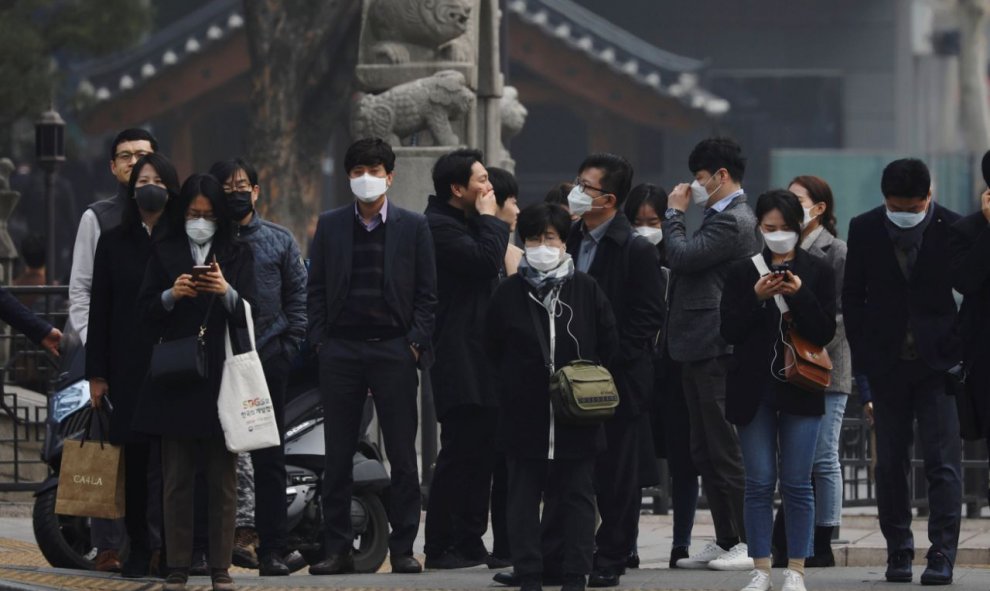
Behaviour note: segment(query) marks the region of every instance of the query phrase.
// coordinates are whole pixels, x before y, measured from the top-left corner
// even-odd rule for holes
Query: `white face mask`
[[[197,245],[202,246],[212,240],[216,231],[216,222],[200,218],[196,219],[186,220],[185,225],[187,236]]]
[[[885,208],[886,214],[889,220],[900,228],[905,229],[913,228],[921,223],[925,218],[927,214],[927,208],[923,211],[915,213],[909,212],[893,212]]]
[[[560,263],[562,254],[560,248],[544,245],[533,247],[525,247],[525,256],[529,265],[538,271],[545,272],[549,271],[557,267]]]
[[[375,201],[388,190],[387,178],[374,176],[366,173],[359,177],[350,179],[350,184],[352,192],[357,199],[365,203],[370,203]]]
[[[802,224],[802,230],[806,228],[812,221],[818,217],[817,215],[813,216],[811,214],[812,208],[803,208],[804,212],[804,218]]]
[[[584,193],[580,185],[575,185],[568,195],[568,203],[571,215],[580,216],[594,209],[592,204],[594,198]]]
[[[692,198],[693,202],[697,205],[705,205],[711,197],[715,195],[721,187],[720,183],[710,195],[707,191],[707,185],[716,177],[712,176],[703,186],[697,179],[693,181],[690,186]]]
[[[638,226],[634,229],[639,235],[645,237],[652,245],[657,245],[661,242],[663,234],[661,228],[656,228],[649,226]]]
[[[793,251],[798,241],[798,233],[791,231],[776,231],[763,234],[764,240],[768,248],[775,254],[782,255],[789,253]]]

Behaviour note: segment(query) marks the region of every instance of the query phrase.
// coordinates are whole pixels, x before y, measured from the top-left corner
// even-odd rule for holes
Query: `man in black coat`
[[[395,157],[390,146],[378,138],[355,141],[344,156],[355,203],[321,214],[312,244],[308,294],[309,339],[318,350],[321,386],[325,418],[326,464],[322,498],[326,533],[326,559],[310,567],[310,574],[339,574],[354,571],[352,546],[354,535],[351,522],[352,461],[357,445],[365,401],[370,389],[380,422],[391,467],[389,519],[392,527],[389,545],[393,573],[417,574],[423,569],[411,551],[419,528],[421,504],[416,451],[418,369],[429,365],[436,301],[436,274],[432,240],[425,216],[398,207],[387,199],[386,191],[393,181]]]
[[[952,256],[950,272],[954,289],[966,297],[960,312],[960,335],[964,350],[964,361],[966,369],[966,387],[972,394],[973,410],[978,431],[986,438],[990,431],[990,368],[984,361],[990,357],[990,188],[981,195],[981,210],[964,217],[951,227],[950,242]],[[984,170],[990,160],[990,151],[984,157]]]
[[[904,159],[891,162],[884,171],[880,186],[886,203],[851,220],[842,304],[855,374],[866,374],[872,389],[877,440],[877,497],[880,526],[887,542],[888,558],[887,581],[910,582],[914,546],[908,476],[914,422],[917,418],[928,484],[930,549],[927,554],[928,566],[922,576],[922,584],[950,584],[958,541],[961,513],[961,450],[957,409],[945,386],[945,371],[959,364],[961,353],[956,328],[957,308],[952,292],[950,227],[960,216],[932,201],[929,169],[918,159]]]
[[[652,395],[653,377],[652,351],[663,323],[663,281],[657,250],[647,240],[638,238],[629,221],[620,210],[632,184],[633,168],[622,156],[599,152],[586,158],[579,168],[579,175],[568,198],[571,213],[581,216],[567,240],[567,251],[575,259],[577,269],[594,277],[611,302],[616,317],[621,347],[609,365],[618,389],[620,401],[615,417],[605,423],[607,449],[598,459],[595,478],[598,506],[602,521],[596,536],[597,554],[589,585],[593,587],[615,586],[625,571],[626,561],[635,548],[641,497],[639,478],[641,429],[648,428],[648,423],[640,420]]]
[[[486,310],[502,270],[510,233],[509,225],[497,217],[498,204],[479,150],[461,149],[442,156],[432,169],[435,195],[431,196],[426,210],[436,254],[439,302],[436,335],[436,361],[431,371],[434,404],[441,427],[441,445],[430,489],[425,536],[426,567],[440,569],[461,568],[483,564],[489,555],[481,539],[487,528],[497,422],[497,395],[484,345],[483,333]]]

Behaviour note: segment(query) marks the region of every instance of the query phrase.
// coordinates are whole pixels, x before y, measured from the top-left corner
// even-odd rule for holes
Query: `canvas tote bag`
[[[250,350],[235,356],[232,350],[229,325],[225,333],[226,358],[224,364],[218,401],[218,414],[224,433],[227,449],[235,454],[280,445],[280,437],[274,408],[256,346],[253,318],[249,302],[243,301],[250,344]]]

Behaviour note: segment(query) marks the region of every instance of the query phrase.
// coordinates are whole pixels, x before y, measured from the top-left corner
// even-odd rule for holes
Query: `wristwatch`
[[[671,207],[667,209],[664,215],[664,220],[669,220],[679,215],[684,215],[684,212],[680,210]]]

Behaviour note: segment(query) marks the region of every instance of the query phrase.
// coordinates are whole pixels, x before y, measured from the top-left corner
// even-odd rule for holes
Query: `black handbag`
[[[150,368],[151,379],[160,385],[171,386],[194,383],[208,379],[209,371],[205,342],[208,321],[216,298],[215,294],[209,303],[206,315],[200,327],[197,335],[182,338],[170,341],[161,341],[153,347]]]

